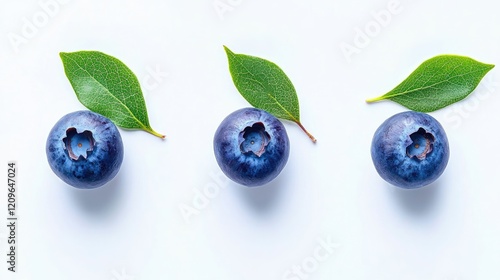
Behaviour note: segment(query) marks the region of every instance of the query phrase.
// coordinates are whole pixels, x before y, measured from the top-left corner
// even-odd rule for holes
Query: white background
[[[281,279],[415,279],[438,280],[500,279],[499,168],[498,130],[500,101],[498,67],[492,70],[469,99],[431,114],[445,126],[452,152],[447,169],[437,182],[419,190],[400,190],[384,182],[375,171],[369,154],[372,134],[385,119],[406,109],[390,102],[368,105],[363,100],[385,93],[402,81],[423,61],[441,53],[467,55],[485,63],[500,64],[499,7],[494,1],[395,1],[382,0],[332,1],[265,0],[143,1],[39,1],[4,1],[0,13],[0,150],[0,177],[7,178],[7,161],[16,160],[18,167],[18,273],[7,272],[7,186],[0,187],[0,279],[89,279],[96,280],[205,279],[230,280]],[[66,185],[53,174],[45,158],[45,140],[54,122],[67,113],[83,109],[65,76],[58,52],[98,50],[119,58],[134,71],[142,85],[153,129],[168,135],[165,141],[141,131],[120,131],[125,145],[125,157],[119,175],[103,188],[85,192]],[[293,82],[299,95],[302,122],[319,141],[314,145],[294,123],[284,122],[291,140],[291,153],[287,166],[276,180],[264,187],[249,189],[225,180],[216,163],[212,148],[213,134],[224,116],[249,104],[237,92],[230,77],[223,45],[237,52],[263,57],[279,64]],[[340,47],[349,44],[358,51],[347,56]],[[391,5],[398,8],[378,23],[375,18],[388,13]],[[190,208],[197,214],[183,215],[180,208]],[[212,191],[210,198],[200,198],[203,191]],[[217,11],[215,4],[226,5],[227,10]],[[52,3],[47,11],[42,3]],[[369,38],[361,38],[368,28]],[[325,249],[323,243],[333,243]]]

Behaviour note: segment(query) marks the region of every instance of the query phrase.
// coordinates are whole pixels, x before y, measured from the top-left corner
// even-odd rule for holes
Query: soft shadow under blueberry
[[[242,198],[252,210],[256,213],[260,215],[264,215],[269,214],[275,209],[277,204],[284,189],[287,185],[287,179],[285,174],[280,174],[279,176],[269,183],[263,186],[255,187],[247,187],[240,185],[235,186]]]
[[[442,186],[438,179],[438,181],[426,186],[420,188],[414,189],[406,189],[395,187],[391,185],[392,190],[394,195],[398,201],[400,206],[409,214],[416,216],[423,216],[428,215],[433,212],[438,202],[440,195]]]
[[[104,217],[110,215],[114,212],[118,205],[123,193],[123,182],[119,173],[115,178],[106,184],[98,188],[86,190],[76,189],[71,190],[71,194],[76,202],[84,212],[90,215]]]

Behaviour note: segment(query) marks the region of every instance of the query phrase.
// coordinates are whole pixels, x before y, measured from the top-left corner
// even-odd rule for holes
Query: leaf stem
[[[366,100],[367,103],[372,103],[376,102],[381,101],[384,99],[381,95],[380,97],[372,98]]]
[[[162,139],[165,139],[166,137],[166,136],[155,131],[151,129],[145,129],[145,131],[149,133]]]
[[[318,142],[317,141],[315,137],[305,129],[305,128],[300,122],[296,122],[299,126],[308,136],[312,141],[314,143]]]

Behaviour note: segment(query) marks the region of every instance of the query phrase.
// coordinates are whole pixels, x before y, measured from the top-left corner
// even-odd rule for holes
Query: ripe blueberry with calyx
[[[123,160],[123,143],[119,132],[116,126],[107,118],[99,114],[89,111],[77,111],[64,116],[54,125],[49,134],[46,144],[46,151],[48,162],[51,168],[58,177],[71,186],[82,189],[91,189],[99,187],[105,184],[115,177],[119,170]]]
[[[371,156],[376,169],[380,176],[389,183],[402,188],[411,189],[422,187],[435,181],[444,171],[447,165],[449,157],[449,146],[446,134],[440,123],[430,115],[423,113],[411,111],[407,111],[394,115],[381,124],[374,134],[371,147]]]
[[[278,176],[286,164],[289,156],[290,147],[289,140],[284,126],[278,119],[264,110],[253,108],[243,108],[232,113],[223,120],[216,131],[214,138],[214,153],[219,166],[222,170],[229,178],[238,183],[249,187],[256,186],[261,186],[271,181]]]

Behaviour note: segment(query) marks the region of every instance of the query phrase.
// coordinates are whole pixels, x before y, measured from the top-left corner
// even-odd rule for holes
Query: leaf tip
[[[235,54],[225,45],[223,45],[224,49],[227,55],[228,53],[228,55],[231,54]]]

